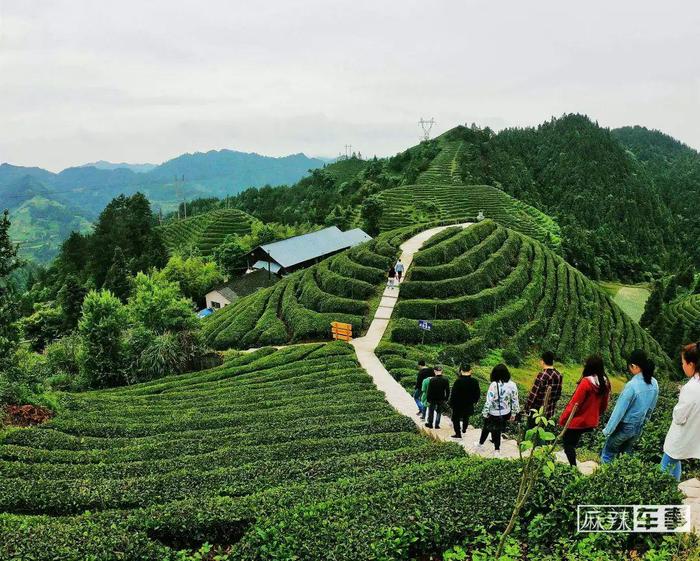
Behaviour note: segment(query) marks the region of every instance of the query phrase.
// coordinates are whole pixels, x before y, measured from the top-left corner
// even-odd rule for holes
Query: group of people
[[[387,272],[388,277],[387,286],[393,289],[397,283],[398,285],[402,280],[403,275],[405,268],[400,258],[396,263],[390,267],[388,273]]]
[[[653,361],[641,350],[634,350],[628,358],[628,370],[631,376],[619,396],[602,432],[606,438],[601,454],[601,461],[606,464],[618,456],[632,451],[657,404],[659,389]],[[461,439],[481,397],[479,382],[473,378],[470,364],[461,364],[457,378],[451,388],[441,366],[427,367],[424,361],[420,361],[413,397],[426,427],[439,429],[442,415],[448,405],[452,412],[453,438]],[[679,400],[673,410],[673,418],[664,443],[661,466],[679,481],[681,476],[681,460],[700,457],[700,342],[686,345],[681,353],[682,369],[689,380],[680,390]],[[575,391],[559,417],[558,424],[566,429],[562,437],[563,448],[570,465],[577,466],[576,450],[583,435],[595,430],[608,407],[612,384],[606,374],[603,360],[598,356],[591,356],[586,361]],[[500,454],[501,436],[509,421],[519,421],[521,415],[517,385],[512,380],[507,365],[499,364],[492,369],[490,381],[482,411],[483,426],[479,440],[473,443],[476,449],[482,449],[490,433],[496,455]],[[550,350],[541,355],[541,370],[537,375],[526,399],[527,429],[535,426],[537,413],[552,419],[562,392],[562,375],[554,366],[554,355]]]

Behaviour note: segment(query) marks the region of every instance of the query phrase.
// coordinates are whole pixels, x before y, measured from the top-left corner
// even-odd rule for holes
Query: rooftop
[[[359,228],[343,232],[334,225],[317,231],[260,246],[271,258],[285,268],[289,267],[351,247],[373,239]]]

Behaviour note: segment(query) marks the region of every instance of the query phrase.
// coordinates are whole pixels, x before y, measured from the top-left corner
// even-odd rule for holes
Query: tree
[[[110,291],[123,302],[126,302],[131,290],[131,278],[124,254],[120,247],[115,247],[113,257],[112,264],[106,274],[103,288]]]
[[[262,245],[274,242],[279,239],[277,230],[274,224],[268,224],[254,223],[252,229],[252,234],[257,240],[257,245]]]
[[[677,296],[678,286],[676,282],[676,277],[672,275],[666,282],[663,298],[664,303],[670,302]]]
[[[127,312],[121,301],[107,289],[99,291],[90,291],[85,297],[82,308],[82,316],[79,322],[79,333],[82,339],[82,350],[80,356],[80,370],[88,385],[94,388],[109,387],[121,385],[125,382],[124,363],[124,349],[123,338],[127,320]]]
[[[216,263],[197,256],[185,258],[179,255],[174,255],[168,261],[166,265],[158,275],[169,281],[178,283],[180,289],[184,296],[198,302],[203,302],[205,294],[218,284],[222,283],[224,278]]]
[[[662,310],[664,289],[663,285],[660,281],[656,281],[653,285],[650,295],[646,302],[643,314],[640,320],[640,325],[643,327],[648,329],[660,315]]]
[[[79,281],[79,280],[73,273],[66,276],[63,286],[58,293],[58,301],[62,310],[64,319],[63,328],[67,331],[71,331],[75,329],[79,321],[82,305],[87,291]]]
[[[14,295],[13,285],[10,276],[14,271],[20,267],[21,263],[17,253],[17,247],[12,243],[9,231],[10,227],[9,212],[5,210],[0,221],[0,373],[9,366],[11,360],[18,341],[18,332],[16,321],[19,315],[17,301]]]
[[[199,321],[194,312],[193,303],[182,295],[177,283],[169,281],[158,275],[149,276],[143,273],[138,273],[135,279],[133,293],[127,304],[128,316],[131,323],[141,325],[157,334],[162,334],[168,331],[177,331],[195,330],[199,325]]]
[[[676,276],[676,284],[682,288],[691,289],[693,288],[695,271],[693,265],[689,265],[682,269]]]
[[[107,274],[113,262],[115,249],[120,247],[131,274],[141,271],[145,271],[152,267],[163,267],[167,259],[167,252],[157,231],[148,200],[143,194],[137,193],[129,197],[121,195],[110,201],[98,218],[93,234],[89,238],[89,252],[88,267],[94,279],[96,286],[103,286]]]
[[[45,303],[37,304],[34,313],[20,320],[20,324],[24,338],[31,342],[32,350],[39,352],[43,350],[48,344],[58,339],[62,334],[64,323],[64,317],[61,308]]]
[[[365,226],[367,233],[373,236],[377,235],[379,232],[379,224],[384,211],[384,204],[380,198],[376,195],[370,195],[363,203],[361,209],[361,215],[365,222]]]
[[[248,265],[246,256],[251,249],[243,242],[239,236],[233,234],[226,237],[223,243],[214,249],[213,256],[220,269],[229,275],[238,275],[245,271]]]
[[[340,205],[336,205],[330,213],[325,217],[324,224],[327,226],[336,226],[342,230],[346,230],[351,227],[354,217],[350,207],[343,207]]]
[[[83,276],[86,268],[89,257],[89,240],[87,236],[77,232],[71,232],[70,236],[63,242],[59,255],[56,261],[58,268],[65,274],[73,274]]]

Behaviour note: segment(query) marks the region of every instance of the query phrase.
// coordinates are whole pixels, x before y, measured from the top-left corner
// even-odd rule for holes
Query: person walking
[[[428,401],[427,396],[428,392],[428,388],[430,381],[435,374],[433,369],[433,374],[430,376],[425,378],[422,383],[421,394],[421,403],[425,414],[428,410]],[[425,421],[425,415],[421,416],[421,420]]]
[[[427,388],[428,418],[425,427],[439,429],[440,427],[440,422],[444,406],[449,397],[450,391],[449,381],[443,375],[443,370],[442,366],[438,365],[434,368],[434,376],[430,379]],[[433,427],[433,420],[436,421]]]
[[[449,399],[449,404],[452,410],[452,422],[454,429],[454,433],[451,438],[462,439],[462,432],[466,432],[468,428],[470,416],[474,413],[474,408],[480,397],[480,390],[479,383],[472,376],[471,366],[468,364],[461,364],[458,377],[453,384]]]
[[[514,415],[518,414],[520,410],[517,385],[510,380],[510,373],[506,365],[499,364],[492,369],[490,380],[491,384],[488,389],[484,406],[482,413],[484,421],[480,439],[473,444],[477,450],[481,450],[490,432],[493,441],[496,455],[500,455],[501,435],[507,422]]]
[[[398,260],[394,267],[396,273],[397,283],[401,283],[404,270],[404,265],[401,260],[402,259],[398,259]]]
[[[700,459],[700,342],[685,345],[681,354],[681,362],[683,373],[690,379],[683,386],[680,391],[678,403],[674,406],[671,425],[666,436],[663,448],[664,452],[661,463],[662,470],[667,471],[680,482],[681,476],[681,460],[690,459]]]
[[[528,429],[535,427],[535,417],[533,410],[539,411],[544,405],[547,390],[551,388],[549,400],[544,414],[549,420],[553,417],[557,403],[560,398],[562,389],[562,375],[554,366],[554,354],[550,351],[545,351],[541,356],[541,370],[537,375],[527,398],[526,405],[526,410],[528,415],[527,424]]]
[[[643,429],[644,423],[648,421],[656,405],[659,391],[657,380],[653,377],[655,366],[643,350],[634,349],[628,360],[628,370],[632,376],[631,380],[626,384],[616,403],[613,411],[607,424],[603,430],[603,434],[607,437],[601,453],[601,463],[609,463],[619,455],[631,452]]]
[[[388,274],[388,279],[387,284],[389,288],[393,289],[395,284],[396,272],[394,266],[391,266],[388,271],[387,276]]]
[[[577,466],[576,449],[583,434],[590,432],[598,426],[601,417],[608,405],[611,385],[605,371],[603,360],[600,356],[591,356],[586,360],[580,380],[573,395],[559,418],[559,425],[564,427],[571,416],[575,405],[576,409],[563,437],[562,442],[565,454],[571,466]]]
[[[434,372],[432,368],[426,366],[425,360],[420,360],[418,363],[418,372],[413,396],[417,406],[418,406],[418,411],[417,416],[421,416],[421,420],[425,420],[426,410],[422,400],[422,388],[424,380],[433,376]]]

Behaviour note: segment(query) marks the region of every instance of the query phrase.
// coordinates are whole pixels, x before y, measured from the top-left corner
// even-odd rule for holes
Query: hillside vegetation
[[[612,131],[616,139],[634,156],[646,175],[653,182],[654,188],[673,214],[674,235],[683,249],[683,262],[689,257],[696,269],[700,269],[700,247],[696,242],[700,235],[700,225],[697,219],[697,202],[700,198],[700,155],[698,151],[659,131],[638,126],[618,128]]]
[[[197,550],[205,541],[235,560],[332,559],[343,561],[389,557],[398,551],[429,556],[478,535],[487,526],[497,535],[505,528],[519,480],[520,463],[466,457],[461,446],[436,442],[418,434],[413,421],[395,412],[356,362],[352,349],[346,344],[313,344],[239,355],[214,370],[171,377],[126,388],[65,396],[63,412],[43,427],[5,433],[0,440],[0,559],[163,561],[208,558],[178,555],[176,549]],[[673,504],[681,499],[670,476],[640,477],[640,462],[629,466],[624,461],[587,478],[559,465],[546,484],[527,504],[515,535],[524,540],[531,526],[540,529],[528,538],[528,547],[550,547],[575,531],[575,518],[569,515],[571,501],[594,502],[602,493],[619,503]],[[633,484],[619,485],[631,473]],[[454,512],[469,512],[468,517],[455,517]],[[396,531],[407,541],[397,543]]]
[[[432,243],[417,253],[406,280],[402,285],[390,332],[391,341],[401,343],[432,343],[444,345],[444,359],[448,361],[465,359],[474,361],[485,356],[489,349],[505,349],[504,358],[511,364],[535,348],[551,348],[560,360],[581,360],[590,354],[601,354],[610,367],[625,370],[627,353],[639,347],[650,353],[661,367],[669,369],[669,360],[655,341],[617,306],[602,290],[544,245],[524,235],[488,220],[464,230],[455,228],[442,233],[437,243]],[[425,333],[416,325],[419,318],[433,321],[432,331]]]
[[[695,151],[666,136],[639,128],[610,131],[582,115],[568,114],[535,127],[507,129],[496,133],[488,128],[458,126],[436,138],[421,143],[391,157],[369,160],[354,177],[346,173],[339,182],[331,174],[334,164],[317,171],[294,186],[244,191],[233,204],[264,221],[333,223],[358,213],[367,221],[366,204],[371,197],[395,188],[422,184],[441,186],[446,201],[460,192],[446,188],[461,185],[490,185],[552,218],[561,229],[560,235],[563,258],[594,280],[647,281],[666,272],[675,272],[691,240],[698,236],[687,194],[700,194],[700,158]],[[417,221],[429,216],[432,202],[424,191],[408,204],[389,200],[389,217],[383,228],[392,228],[403,220]],[[500,221],[507,218],[499,213],[516,214],[508,205],[491,203],[494,210],[485,214]],[[696,266],[700,265],[700,250],[690,250]],[[448,205],[441,213],[448,216],[453,209]],[[506,226],[518,228],[523,224],[503,222]],[[535,215],[534,221],[542,226],[541,216]],[[406,192],[396,191],[397,199]]]
[[[424,222],[430,219],[475,219],[480,212],[506,226],[515,229],[543,242],[556,249],[560,247],[560,231],[558,225],[549,217],[533,207],[511,197],[499,189],[486,185],[463,185],[459,173],[459,157],[465,143],[459,140],[453,142],[442,136],[439,143],[440,151],[427,168],[419,175],[415,184],[384,190],[380,196],[384,206],[380,224],[382,230],[389,230],[409,223]]]
[[[258,291],[237,301],[207,318],[204,325],[204,332],[208,343],[218,349],[282,344],[291,341],[305,341],[331,338],[331,321],[351,323],[356,336],[369,326],[369,315],[373,300],[377,299],[384,286],[388,269],[394,262],[399,253],[399,246],[403,241],[424,228],[424,226],[410,226],[383,234],[371,241],[326,259],[318,264],[287,276],[272,287]]]
[[[210,255],[213,249],[222,244],[228,235],[245,235],[251,233],[251,225],[254,220],[251,216],[237,209],[219,209],[180,220],[174,219],[159,228],[164,243],[170,251],[191,248],[197,249],[204,256]]]

